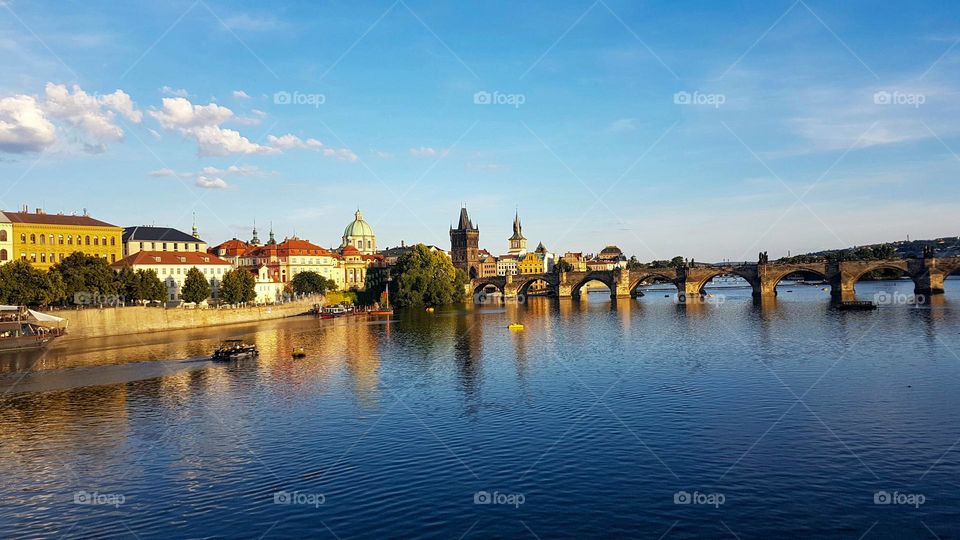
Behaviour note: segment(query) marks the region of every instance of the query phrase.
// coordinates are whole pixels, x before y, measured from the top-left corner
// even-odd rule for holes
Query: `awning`
[[[66,319],[32,310],[28,310],[29,314],[35,319],[39,322],[48,322],[59,323],[65,321]]]

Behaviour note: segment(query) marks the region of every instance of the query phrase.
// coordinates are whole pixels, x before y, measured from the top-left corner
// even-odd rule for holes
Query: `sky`
[[[506,252],[514,213],[518,211],[531,247],[542,241],[549,250],[594,253],[611,243],[644,261],[680,255],[702,261],[753,260],[762,249],[772,257],[871,243],[959,235],[960,153],[960,5],[953,2],[711,1],[428,2],[420,0],[373,2],[228,2],[209,0],[129,2],[0,0],[0,208],[82,213],[122,226],[152,224],[189,230],[195,218],[203,238],[212,245],[236,236],[246,240],[255,221],[263,239],[271,224],[279,239],[295,235],[327,247],[336,246],[358,207],[374,228],[381,248],[415,241],[449,247],[448,229],[464,203],[480,230],[480,246],[496,254]]]

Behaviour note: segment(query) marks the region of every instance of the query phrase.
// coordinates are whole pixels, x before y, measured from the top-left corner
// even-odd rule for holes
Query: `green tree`
[[[157,302],[165,300],[166,296],[166,288],[161,280],[155,270],[141,270],[136,271],[137,283],[138,281],[135,298],[142,301],[153,301]]]
[[[50,268],[50,272],[59,275],[64,287],[64,294],[67,299],[76,300],[94,295],[103,295],[116,294],[118,290],[118,282],[116,273],[109,266],[104,258],[75,252]]]
[[[117,291],[125,300],[134,301],[140,300],[139,294],[140,282],[138,275],[130,266],[123,266],[117,273],[116,279],[117,283]]]
[[[209,298],[211,294],[211,289],[210,284],[202,272],[194,266],[187,273],[182,289],[181,296],[184,301],[190,303],[201,303]]]
[[[462,270],[455,269],[449,257],[442,253],[432,251],[423,244],[418,244],[409,252],[403,255],[398,259],[393,271],[395,287],[391,290],[393,297],[391,301],[399,308],[407,307],[441,306],[464,301],[466,297],[465,285],[470,281]]]
[[[324,294],[330,290],[334,290],[338,287],[335,282],[322,276],[318,273],[310,271],[304,271],[295,275],[291,283],[293,292],[299,294]]]
[[[241,269],[229,270],[224,274],[221,282],[219,292],[221,300],[230,304],[236,304],[250,302],[256,299],[256,281],[252,273],[246,270]]]
[[[559,259],[554,265],[554,271],[558,273],[563,272],[569,272],[573,270],[573,265],[568,261],[563,259]]]
[[[636,256],[631,256],[626,265],[627,270],[637,270],[643,267],[643,266],[639,261]]]
[[[18,260],[0,266],[0,302],[7,304],[36,306],[41,305],[47,305],[63,299],[64,291],[62,279],[56,275],[36,269],[29,262]]]

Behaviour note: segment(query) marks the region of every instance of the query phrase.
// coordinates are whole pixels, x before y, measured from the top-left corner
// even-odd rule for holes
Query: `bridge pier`
[[[934,258],[922,259],[916,280],[915,281],[915,294],[927,296],[939,295],[944,293],[944,281],[947,274],[938,268],[938,260]]]

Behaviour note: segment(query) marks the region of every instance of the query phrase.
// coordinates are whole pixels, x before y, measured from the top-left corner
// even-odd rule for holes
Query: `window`
[[[27,259],[27,257],[25,253],[22,253],[21,255],[21,259],[22,261],[26,261]]]
[[[0,242],[5,242],[8,240],[7,231],[3,230],[0,230]]]
[[[142,242],[139,243],[139,248],[140,250],[144,250],[144,243]]]
[[[26,236],[23,232],[21,235],[21,243],[26,243]]]
[[[58,238],[58,244],[60,245],[64,245],[64,237],[63,235],[59,235]]]
[[[40,244],[42,245],[46,243],[46,238],[44,235],[40,235]]]
[[[37,262],[37,258],[35,253],[31,253],[30,255],[30,259],[32,263],[36,263]]]
[[[89,246],[90,244],[91,246],[91,240],[89,235],[88,234],[85,238],[85,245]]]
[[[115,254],[111,254],[111,262],[114,263],[116,262],[116,256]]]
[[[72,235],[68,235],[67,238],[67,245],[73,245],[73,237]]]
[[[165,243],[162,244],[162,249],[163,251],[167,251],[167,244]]]
[[[64,259],[64,254],[62,253],[60,253],[58,257],[58,259],[61,263]]]
[[[179,251],[177,243],[173,243],[173,250],[175,251]]]
[[[116,244],[116,237],[111,237],[110,241],[110,245],[113,246],[117,245]]]
[[[105,246],[107,245],[107,241],[106,237],[101,237],[101,243],[104,247]]]
[[[99,238],[97,237],[93,237],[93,245],[98,246],[99,244]]]
[[[8,259],[8,253],[6,249],[0,249],[0,261],[7,261]]]
[[[36,244],[36,236],[35,234],[31,234],[30,236],[30,240],[31,244]]]
[[[51,234],[49,236],[49,242],[52,246],[54,244],[55,240],[54,236],[55,235]]]
[[[371,240],[367,240],[367,250],[372,249],[372,242]]]

